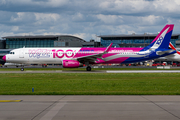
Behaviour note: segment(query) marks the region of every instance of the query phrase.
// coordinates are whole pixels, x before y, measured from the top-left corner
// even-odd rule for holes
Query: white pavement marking
[[[126,70],[124,71],[105,71],[108,73],[180,73],[180,70]]]
[[[64,103],[60,102],[62,103],[57,103],[53,108],[49,110],[49,112],[44,115],[40,120],[49,120],[53,119],[54,116],[58,113],[61,108],[63,108],[66,103]]]

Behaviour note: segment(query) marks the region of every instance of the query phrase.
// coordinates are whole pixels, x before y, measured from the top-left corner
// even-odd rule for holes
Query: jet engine
[[[76,68],[84,66],[83,65],[83,64],[76,60],[63,60],[63,64],[62,64],[64,68]]]

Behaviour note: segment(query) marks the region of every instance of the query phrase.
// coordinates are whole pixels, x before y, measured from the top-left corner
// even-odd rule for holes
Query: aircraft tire
[[[21,68],[21,71],[24,71],[24,68]]]
[[[87,71],[91,71],[91,67],[89,66],[87,66],[86,69]]]

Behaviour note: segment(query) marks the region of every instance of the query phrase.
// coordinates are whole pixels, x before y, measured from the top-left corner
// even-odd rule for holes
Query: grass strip
[[[131,74],[124,73],[118,74],[120,73],[62,73],[44,73],[30,74],[32,73],[24,74],[15,74],[17,73],[11,74],[6,73],[1,75],[0,80],[0,95],[180,95],[180,78],[179,80],[180,73],[129,73]],[[34,88],[34,92],[32,92],[32,88]]]

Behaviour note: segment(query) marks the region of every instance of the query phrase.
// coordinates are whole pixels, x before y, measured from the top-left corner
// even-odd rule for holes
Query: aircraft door
[[[19,58],[24,58],[24,51],[25,50],[21,49],[19,51]]]

